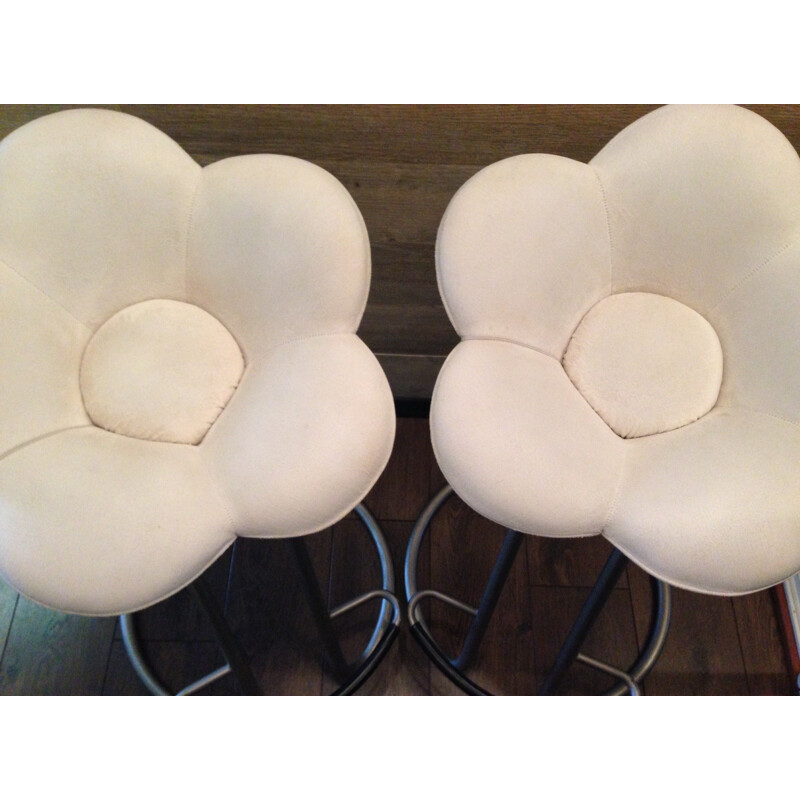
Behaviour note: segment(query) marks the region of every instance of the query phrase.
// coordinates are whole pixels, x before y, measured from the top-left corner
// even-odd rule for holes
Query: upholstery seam
[[[559,364],[562,362],[553,355],[542,350],[534,346],[514,339],[501,337],[479,336],[461,336],[461,342],[472,341],[484,341],[506,343],[518,346],[532,351],[549,358]]]
[[[97,427],[91,422],[86,424],[70,426],[51,431],[32,438],[18,444],[6,451],[0,454],[0,463],[13,454],[22,450],[29,446],[45,440],[61,433],[73,430],[77,430],[87,428],[92,428]]]
[[[332,336],[354,336],[360,339],[356,331],[336,331],[332,332],[325,332],[306,335],[296,338],[291,338],[283,340],[271,346],[264,351],[262,355],[265,355],[285,345],[317,338]]]
[[[80,319],[64,305],[51,296],[32,281],[12,266],[4,259],[0,259],[0,265],[4,266],[16,275],[27,284],[64,311],[75,321],[85,328],[89,333],[93,333],[94,329],[90,327],[87,323]]]
[[[600,535],[604,535],[607,527],[613,518],[617,510],[625,475],[628,457],[629,447],[625,444],[623,439],[623,450],[619,474],[613,496],[600,531]]]
[[[758,275],[783,254],[796,245],[800,239],[800,232],[795,237],[786,243],[773,253],[767,257],[759,264],[749,272],[733,287],[709,310],[705,316],[709,317],[723,304],[733,295],[739,291],[743,286]]]
[[[610,215],[605,188],[596,167],[591,163],[587,164],[592,170],[599,188],[604,209],[609,249],[609,274],[610,286],[613,290],[614,278],[613,245],[613,240],[611,232]]]
[[[189,254],[191,234],[195,210],[201,184],[204,173],[204,167],[200,167],[196,185],[193,192],[189,207],[186,229],[186,239],[184,251],[184,288],[183,297],[188,303],[188,278]]]
[[[800,428],[800,420],[794,420],[768,412],[742,405],[719,406],[719,410],[740,410],[768,417],[786,423],[795,427]]]
[[[203,456],[204,451],[200,450],[198,445],[198,455],[204,471],[213,487],[215,493],[224,513],[227,518],[230,525],[230,531],[234,539],[237,535],[234,519],[228,497],[219,484],[219,478],[209,465],[207,459]]]

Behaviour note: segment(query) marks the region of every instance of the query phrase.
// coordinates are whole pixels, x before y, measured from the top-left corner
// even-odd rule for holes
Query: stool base
[[[508,531],[479,607],[474,608],[434,589],[418,590],[416,577],[418,557],[423,538],[434,516],[453,494],[451,486],[445,486],[432,498],[419,517],[412,531],[407,551],[404,572],[409,624],[413,635],[432,661],[458,688],[470,695],[486,695],[490,693],[466,675],[465,671],[473,662],[517,553],[525,535],[513,530]],[[640,694],[639,683],[653,667],[665,644],[670,622],[671,587],[663,582],[651,577],[653,596],[653,613],[647,641],[635,662],[626,670],[619,669],[580,652],[580,648],[628,562],[628,558],[615,548],[590,593],[540,690],[539,694],[550,694],[554,692],[567,669],[576,660],[618,679],[605,695]],[[437,599],[473,616],[461,653],[451,660],[436,643],[421,613],[420,602],[427,597]]]
[[[393,567],[388,546],[377,523],[365,506],[359,505],[354,509],[370,534],[380,560],[381,588],[366,593],[328,612],[302,536],[289,540],[297,562],[304,591],[317,628],[324,646],[326,659],[341,684],[332,695],[352,695],[367,679],[388,651],[399,631],[400,607],[395,592]],[[192,585],[196,598],[211,623],[226,660],[224,665],[180,690],[177,695],[194,694],[232,672],[243,695],[262,694],[250,668],[248,658],[228,625],[223,613],[201,576]],[[371,637],[360,657],[352,664],[346,663],[330,623],[334,619],[365,603],[380,599],[380,608]],[[136,633],[134,613],[120,616],[123,641],[129,658],[137,674],[151,693],[157,695],[172,695],[145,659]]]

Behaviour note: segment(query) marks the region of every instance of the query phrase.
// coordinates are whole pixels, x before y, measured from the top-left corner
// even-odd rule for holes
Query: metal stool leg
[[[327,605],[320,589],[314,569],[307,547],[303,538],[297,538],[289,541],[303,580],[302,584],[307,601],[331,667],[338,680],[344,681],[348,673],[347,664],[341,650],[338,640],[333,631],[331,624],[331,618],[327,610]]]
[[[628,563],[628,558],[615,548],[605,565],[573,625],[552,667],[540,689],[539,694],[551,694],[554,690],[571,664],[576,658],[585,639]]]
[[[502,591],[523,541],[523,534],[512,530],[508,530],[500,553],[491,574],[479,607],[472,621],[460,654],[453,662],[453,666],[461,670],[467,670],[473,663]]]
[[[257,680],[252,671],[247,655],[229,626],[206,581],[201,576],[191,585],[194,593],[212,625],[219,644],[243,694],[248,695],[261,695]]]

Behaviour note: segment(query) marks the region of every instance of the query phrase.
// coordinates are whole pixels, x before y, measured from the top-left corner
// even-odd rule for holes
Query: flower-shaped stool
[[[506,559],[512,558],[521,533],[556,537],[605,536],[616,548],[543,690],[552,691],[570,660],[579,655],[579,644],[628,558],[660,580],[661,610],[646,657],[621,678],[614,691],[623,691],[650,668],[667,632],[669,584],[704,593],[732,595],[764,589],[800,571],[800,159],[786,138],[763,118],[741,107],[661,107],[623,130],[588,164],[540,153],[513,157],[484,168],[459,190],[446,210],[437,239],[437,275],[447,313],[462,340],[441,368],[431,404],[431,435],[436,458],[450,486],[473,510],[510,529]],[[417,593],[414,562],[426,524],[451,491],[446,487],[420,517],[409,551],[406,589],[411,601]],[[476,615],[470,635],[478,641],[504,574],[498,561],[495,587]],[[420,613],[410,617],[436,659]],[[445,660],[439,666],[460,679]]]
[[[275,155],[244,155],[201,167],[171,139],[142,120],[113,111],[81,109],[51,114],[19,128],[0,145],[0,574],[17,590],[46,607],[86,615],[126,615],[162,600],[192,582],[239,537],[299,537],[328,527],[355,507],[373,535],[383,567],[379,622],[360,666],[373,665],[397,626],[391,563],[378,527],[360,503],[387,463],[394,437],[394,406],[388,384],[377,360],[355,334],[365,307],[370,279],[370,248],[362,216],[345,188],[327,172],[303,160]],[[139,657],[130,617],[123,617],[127,645],[139,672],[154,692],[162,688]]]

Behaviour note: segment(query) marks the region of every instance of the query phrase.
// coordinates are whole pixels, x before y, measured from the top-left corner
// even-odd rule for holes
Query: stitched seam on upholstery
[[[184,290],[183,294],[184,300],[188,301],[188,279],[189,249],[193,220],[198,196],[205,168],[201,167],[198,174],[198,178],[192,196],[190,203],[185,235],[186,239],[184,251]]]
[[[360,338],[356,332],[349,330],[351,331],[339,331],[311,334],[295,338],[291,338],[283,340],[267,348],[263,355],[270,353],[276,349],[285,345],[317,338],[332,336],[353,336],[360,339]]]
[[[627,445],[623,444],[623,453],[620,467],[620,471],[612,500],[604,520],[600,533],[604,534],[607,527],[616,512],[622,487],[626,469],[629,449]]]
[[[800,241],[800,233],[791,240],[785,244],[754,268],[746,275],[732,288],[727,292],[723,298],[719,301],[707,312],[706,317],[708,317],[749,281],[759,274],[781,255],[790,249]]]
[[[231,534],[236,536],[236,528],[232,511],[227,496],[223,491],[219,484],[217,477],[210,467],[203,455],[203,451],[198,451],[201,463],[208,478],[213,487],[215,493],[224,513],[228,520],[230,526]]]
[[[61,303],[52,297],[39,287],[23,274],[14,268],[4,260],[0,259],[0,263],[37,291],[43,296],[66,312],[70,317],[81,325],[92,334],[94,330],[85,322],[77,317],[74,313]]]
[[[588,166],[591,168],[596,179],[601,195],[605,215],[609,249],[609,276],[610,284],[613,288],[614,277],[613,254],[613,240],[611,232],[610,217],[606,193],[599,174],[595,166],[591,162]]]
[[[800,420],[794,420],[757,409],[751,408],[747,406],[736,405],[726,406],[720,408],[723,410],[727,409],[734,410],[740,410],[768,417],[791,425],[800,429]]]
[[[485,341],[506,343],[514,345],[536,352],[553,360],[560,364],[562,362],[553,355],[542,350],[532,345],[513,339],[501,337],[479,336],[463,336],[460,341]]]
[[[87,424],[70,426],[45,433],[14,446],[0,455],[0,463],[9,456],[25,448],[30,445],[32,445],[66,431],[97,427],[93,424],[89,423]]]

